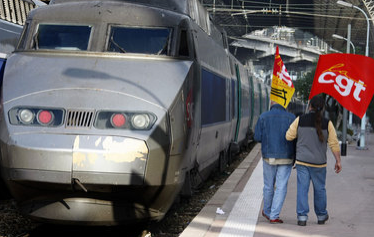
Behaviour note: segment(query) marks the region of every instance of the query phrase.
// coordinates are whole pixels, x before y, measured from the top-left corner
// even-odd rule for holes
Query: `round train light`
[[[132,117],[132,126],[136,129],[144,129],[148,128],[148,127],[150,123],[150,119],[148,115],[146,114],[137,114]]]
[[[42,110],[38,112],[37,117],[38,122],[43,125],[49,125],[53,120],[53,115],[50,111],[44,110]]]
[[[27,109],[21,109],[18,113],[19,118],[22,123],[25,124],[31,124],[33,121],[35,116],[33,112],[31,110]]]
[[[126,122],[126,118],[124,114],[118,113],[117,114],[113,114],[111,118],[111,123],[113,127],[119,128],[124,126]]]

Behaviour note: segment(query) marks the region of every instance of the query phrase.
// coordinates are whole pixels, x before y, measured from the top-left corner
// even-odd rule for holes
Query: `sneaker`
[[[264,217],[268,220],[270,220],[269,216],[266,215],[262,209],[262,216]]]
[[[325,222],[329,219],[329,215],[328,214],[324,220],[318,220],[318,224],[325,224]]]
[[[296,223],[300,226],[306,226],[307,221],[300,221],[300,220]]]
[[[270,220],[270,223],[273,224],[280,224],[284,222],[280,219],[278,218],[276,219]]]

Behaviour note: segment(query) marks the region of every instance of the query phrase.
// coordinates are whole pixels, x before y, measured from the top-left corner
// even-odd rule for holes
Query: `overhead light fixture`
[[[339,35],[335,34],[333,34],[332,37],[338,39],[345,39],[345,38]]]
[[[353,8],[353,4],[343,1],[339,0],[338,2],[337,0],[337,4],[341,5],[346,7]]]
[[[338,39],[348,41],[348,39],[342,36],[335,34],[333,34],[332,37]],[[353,41],[349,41],[349,42],[353,49],[353,54],[357,54],[355,52],[355,47],[353,43],[351,42]]]

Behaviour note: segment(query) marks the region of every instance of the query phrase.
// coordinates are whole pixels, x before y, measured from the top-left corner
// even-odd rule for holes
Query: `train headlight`
[[[26,124],[30,124],[34,121],[35,115],[31,110],[27,109],[22,109],[18,111],[18,116],[21,123]]]
[[[51,111],[45,110],[40,110],[37,115],[37,122],[38,120],[39,124],[44,125],[48,125],[52,123],[54,119],[54,115]]]
[[[124,114],[120,113],[116,113],[111,116],[111,121],[110,121],[112,126],[118,128],[124,127],[124,126],[126,123],[126,116]]]
[[[65,113],[63,109],[40,108],[34,107],[17,107],[10,109],[8,113],[9,117],[9,122],[14,125],[42,126],[46,126],[55,127],[59,126],[63,124],[64,115]]]
[[[132,116],[131,122],[132,126],[136,129],[146,129],[148,128],[150,123],[150,119],[148,115],[146,114],[136,114]]]
[[[94,126],[99,129],[117,129],[140,130],[150,130],[157,119],[155,115],[151,113],[147,112],[143,112],[121,111],[100,111],[97,115]]]

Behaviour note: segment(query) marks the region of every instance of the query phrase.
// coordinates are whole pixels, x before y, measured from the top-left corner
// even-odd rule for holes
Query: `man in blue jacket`
[[[279,217],[286,195],[288,179],[289,179],[295,155],[295,143],[286,140],[285,135],[291,123],[294,121],[295,117],[292,113],[287,112],[285,108],[273,101],[271,101],[271,110],[261,114],[256,125],[254,139],[258,142],[260,142],[262,147],[263,167],[263,178],[264,182],[263,195],[264,206],[262,211],[262,215],[269,220],[271,224],[284,223]]]

